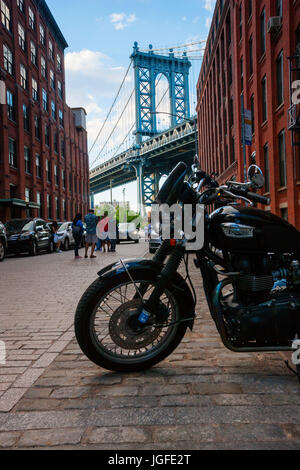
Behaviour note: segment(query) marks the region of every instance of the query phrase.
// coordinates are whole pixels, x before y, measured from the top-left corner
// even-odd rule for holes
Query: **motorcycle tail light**
[[[170,239],[170,246],[175,247],[176,245],[176,239]]]

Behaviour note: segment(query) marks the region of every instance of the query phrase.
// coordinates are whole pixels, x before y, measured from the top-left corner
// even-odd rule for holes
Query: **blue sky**
[[[69,45],[65,56],[66,73],[67,102],[71,107],[84,106],[88,113],[89,148],[93,142],[104,120],[127,68],[134,41],[138,41],[141,48],[147,48],[150,43],[155,48],[176,46],[202,40],[207,37],[215,3],[215,0],[160,0],[47,0],[48,5],[64,35]],[[109,130],[109,126],[101,136],[98,143],[90,154],[90,161],[94,160]],[[194,60],[190,79],[195,83],[199,72],[200,62]],[[135,205],[135,184],[129,184],[127,190],[127,197]],[[122,200],[122,188],[114,190],[114,198]],[[109,200],[109,195],[104,193],[95,200]],[[127,93],[132,86],[130,81],[127,85]]]

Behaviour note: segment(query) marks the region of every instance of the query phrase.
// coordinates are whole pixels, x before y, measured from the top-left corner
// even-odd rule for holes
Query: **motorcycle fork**
[[[177,271],[184,257],[185,252],[185,248],[182,243],[178,243],[176,247],[173,250],[167,262],[163,268],[158,278],[158,282],[152,293],[149,298],[144,304],[142,308],[146,313],[155,315],[158,309],[159,300],[173,276]]]

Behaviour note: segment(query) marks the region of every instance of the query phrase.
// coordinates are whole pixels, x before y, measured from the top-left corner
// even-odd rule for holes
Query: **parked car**
[[[35,256],[38,251],[45,250],[52,254],[54,247],[51,231],[49,225],[43,220],[38,218],[34,219],[28,218],[26,219],[12,219],[5,224],[8,242],[8,251],[15,254],[19,253],[28,252],[31,256]]]
[[[68,251],[71,246],[75,244],[75,242],[72,231],[72,222],[66,222],[61,225],[60,225],[59,229],[57,233],[60,238],[61,236],[61,246],[64,251]]]
[[[139,243],[140,239],[140,234],[138,229],[135,224],[131,222],[132,223],[119,223],[117,227],[117,242],[118,244],[123,241],[134,241],[135,243]]]
[[[6,253],[7,247],[7,241],[6,230],[4,225],[1,221],[0,223],[0,261],[1,263],[4,259]]]

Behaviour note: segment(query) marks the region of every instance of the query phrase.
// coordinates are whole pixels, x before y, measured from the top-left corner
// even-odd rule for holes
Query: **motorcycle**
[[[195,265],[202,276],[204,290],[209,309],[224,346],[234,352],[252,352],[292,351],[299,376],[300,369],[300,233],[286,221],[271,213],[255,208],[255,202],[269,206],[271,200],[254,192],[264,187],[264,177],[259,167],[252,164],[248,171],[248,181],[244,183],[231,180],[220,187],[214,177],[200,170],[195,160],[192,169],[192,176],[188,177],[188,169],[185,163],[179,163],[166,180],[156,198],[156,203],[172,205],[178,203],[204,207],[204,245],[193,252]],[[147,369],[163,360],[174,351],[183,338],[188,328],[193,329],[195,317],[196,295],[189,272],[187,241],[184,236],[175,239],[165,239],[153,259],[126,259],[110,265],[100,271],[96,280],[84,293],[78,305],[75,317],[75,332],[78,343],[85,355],[96,364],[108,370],[129,372]],[[186,277],[177,271],[183,261],[185,266]]]

